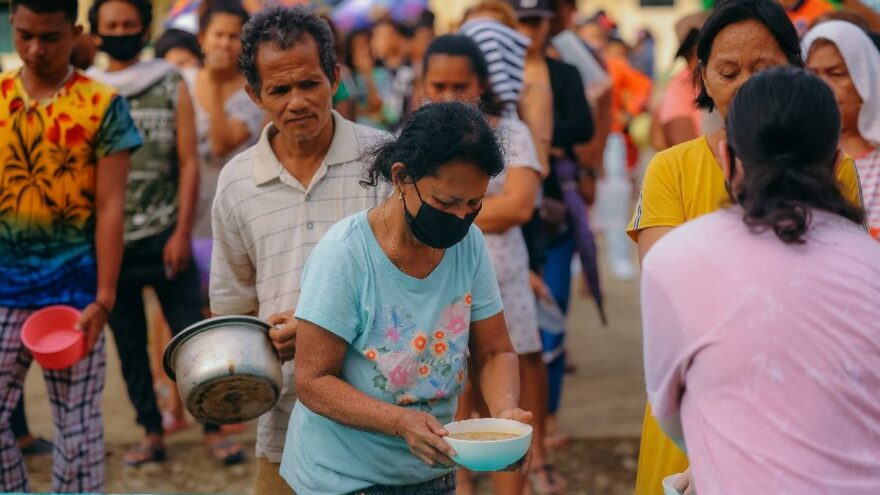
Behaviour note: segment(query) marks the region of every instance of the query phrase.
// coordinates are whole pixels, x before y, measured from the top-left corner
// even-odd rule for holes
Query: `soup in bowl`
[[[458,464],[473,471],[499,471],[517,462],[527,453],[531,443],[532,426],[512,420],[489,418],[482,418],[449,423],[443,427],[450,433],[444,439],[455,451],[457,455],[452,459]]]

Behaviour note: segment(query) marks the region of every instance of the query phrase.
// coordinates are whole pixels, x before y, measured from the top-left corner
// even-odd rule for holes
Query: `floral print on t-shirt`
[[[414,323],[414,319],[404,307],[397,305],[384,308],[375,321],[374,329],[362,352],[363,356],[374,363],[373,385],[378,390],[385,393],[390,401],[399,405],[425,404],[429,411],[431,401],[458,395],[464,383],[467,371],[466,353],[469,335],[472,296],[468,294],[459,298],[443,309],[439,319],[431,330],[420,328]]]

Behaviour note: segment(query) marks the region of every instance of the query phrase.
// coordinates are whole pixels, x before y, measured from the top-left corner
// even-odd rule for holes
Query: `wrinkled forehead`
[[[786,63],[787,59],[775,37],[765,25],[755,20],[747,20],[728,25],[719,31],[712,43],[708,63],[735,63],[745,65],[760,62],[771,64],[778,63]]]
[[[321,62],[318,46],[311,36],[307,35],[295,41],[285,49],[281,43],[271,40],[265,41],[260,44],[257,51],[257,67],[260,72],[261,79],[266,83],[278,82],[283,81],[288,82],[319,77],[326,78]]]

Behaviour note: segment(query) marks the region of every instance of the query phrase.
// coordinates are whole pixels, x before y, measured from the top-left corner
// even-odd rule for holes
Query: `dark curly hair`
[[[745,173],[741,183],[732,194],[732,199],[744,209],[744,221],[754,232],[772,229],[778,238],[787,244],[801,244],[810,226],[812,210],[817,209],[839,215],[859,224],[864,224],[865,214],[862,208],[849,202],[842,192],[835,173],[838,144],[841,127],[840,114],[833,92],[820,78],[802,69],[791,67],[776,67],[755,75],[738,90],[727,115],[727,133],[731,156],[740,158]],[[732,165],[730,183],[735,170]]]
[[[19,6],[23,6],[35,13],[40,14],[45,14],[49,13],[62,12],[65,18],[72,24],[76,23],[78,15],[78,1],[42,0],[12,0],[10,13],[14,14],[16,10]]]
[[[337,58],[334,35],[326,21],[305,6],[297,6],[291,7],[275,6],[259,12],[245,25],[241,36],[242,50],[239,60],[239,67],[251,87],[258,95],[260,91],[260,75],[257,69],[257,57],[260,44],[269,43],[282,50],[287,49],[309,36],[314,40],[318,47],[321,69],[332,83],[335,79],[335,73],[337,65]]]
[[[804,63],[802,58],[800,41],[796,30],[782,6],[775,0],[726,0],[715,7],[699,32],[696,53],[699,63],[693,75],[695,85],[700,91],[695,101],[697,107],[709,111],[715,110],[715,103],[709,95],[703,82],[702,72],[708,64],[714,41],[719,33],[728,26],[747,21],[756,21],[764,25],[774,38],[792,66],[803,67]]]
[[[391,173],[392,166],[399,162],[406,165],[407,182],[415,182],[424,177],[435,175],[440,168],[453,161],[458,160],[473,164],[491,178],[503,172],[504,163],[501,149],[493,131],[480,111],[467,104],[456,102],[443,102],[424,105],[406,120],[398,137],[383,143],[372,150],[373,163],[360,183],[365,186],[376,186],[380,180],[391,183],[393,179]]]
[[[153,8],[151,0],[121,0],[131,5],[137,10],[142,24],[143,31],[146,32],[151,26],[153,18]],[[88,12],[88,20],[90,25],[90,29],[92,33],[98,34],[99,10],[102,5],[113,0],[95,0]]]

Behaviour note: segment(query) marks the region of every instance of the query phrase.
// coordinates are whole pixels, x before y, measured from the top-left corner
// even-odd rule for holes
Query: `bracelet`
[[[109,319],[111,312],[105,305],[100,302],[96,300],[91,304],[94,304],[98,306],[105,314]]]

